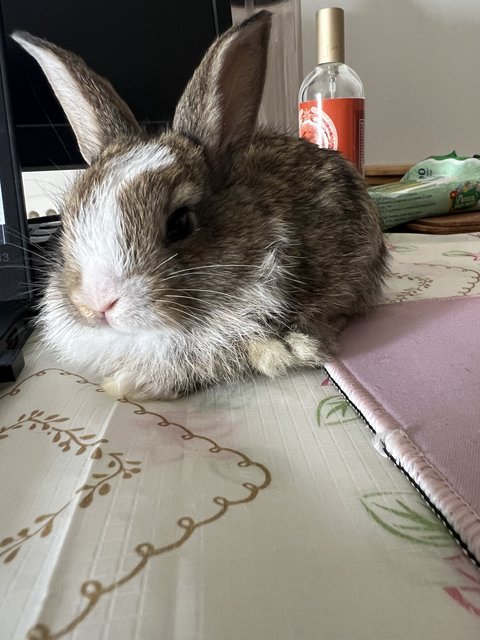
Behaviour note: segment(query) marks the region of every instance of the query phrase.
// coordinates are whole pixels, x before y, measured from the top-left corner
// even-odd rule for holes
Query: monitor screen
[[[2,347],[2,326],[9,327],[18,310],[16,305],[33,298],[32,279],[35,275],[31,259],[38,255],[38,249],[32,246],[32,234],[25,213],[20,169],[76,168],[84,164],[72,132],[64,114],[40,68],[31,57],[7,35],[16,30],[24,30],[49,40],[82,56],[96,72],[108,78],[133,111],[140,122],[155,131],[172,119],[176,103],[192,73],[213,40],[231,24],[230,0],[44,0],[0,0],[0,352]]]
[[[1,0],[5,35],[17,30],[24,30],[49,40],[80,55],[94,71],[109,79],[143,125],[154,132],[172,120],[176,103],[191,75],[214,38],[231,24],[230,0],[82,0]],[[6,51],[10,95],[18,157],[23,169],[80,166],[83,162],[65,116],[41,70],[33,59],[7,36]]]
[[[6,301],[28,300],[31,296],[31,283],[28,260],[26,231],[27,225],[23,203],[21,177],[18,168],[14,138],[14,129],[8,97],[8,88],[6,80],[7,70],[1,26],[1,14],[0,17],[0,354],[2,349],[3,327],[8,325],[8,318],[4,317]]]

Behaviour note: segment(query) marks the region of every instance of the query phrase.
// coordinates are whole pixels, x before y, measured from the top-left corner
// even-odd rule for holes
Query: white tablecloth
[[[300,371],[271,382],[263,378],[169,402],[134,403],[110,398],[96,384],[41,351],[33,338],[25,350],[27,364],[17,384],[0,388],[0,640],[66,638],[73,640],[411,640],[477,640],[480,636],[480,572],[467,559],[401,473],[373,447],[372,434],[320,371]],[[480,294],[480,236],[474,235],[439,237],[392,234],[388,239],[395,260],[388,295],[390,301],[447,295]]]

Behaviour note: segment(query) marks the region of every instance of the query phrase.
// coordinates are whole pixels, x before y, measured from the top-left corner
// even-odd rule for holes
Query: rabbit
[[[38,320],[45,344],[65,361],[90,373],[112,396],[134,399],[172,399],[207,387],[260,374],[273,378],[297,367],[318,368],[335,355],[338,335],[350,317],[368,312],[381,300],[388,259],[378,211],[359,172],[339,154],[295,137],[255,128],[266,72],[271,13],[262,10],[218,37],[208,50],[178,102],[171,127],[158,135],[147,135],[108,81],[93,73],[77,55],[23,31],[11,35],[40,64],[68,118],[87,166],[65,193],[62,210],[63,225],[57,263],[47,283]]]

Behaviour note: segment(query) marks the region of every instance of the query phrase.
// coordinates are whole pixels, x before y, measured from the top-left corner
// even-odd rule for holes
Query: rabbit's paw
[[[163,400],[173,400],[186,394],[180,390],[167,389],[161,388],[155,380],[141,380],[140,377],[134,381],[132,378],[132,373],[120,370],[113,375],[103,379],[101,386],[106,393],[116,399],[126,397],[129,401]]]
[[[285,374],[287,369],[295,367],[314,367],[322,364],[322,359],[319,353],[319,345],[318,341],[304,334],[296,332],[290,332],[282,339],[273,338],[264,340],[260,339],[250,341],[248,348],[248,360],[254,369],[269,377],[274,377]]]
[[[288,368],[294,365],[294,357],[285,344],[279,339],[259,339],[255,340],[251,340],[248,346],[248,360],[253,368],[263,374],[269,377],[275,377],[284,374]]]
[[[294,359],[294,366],[314,367],[321,366],[326,359],[320,355],[321,353],[320,343],[315,339],[305,334],[297,332],[289,332],[284,338],[284,340],[288,346]]]
[[[121,398],[127,396],[130,398],[137,398],[136,391],[137,393],[137,388],[133,382],[126,379],[124,375],[115,375],[104,378],[101,384],[102,389],[109,395],[115,398]]]

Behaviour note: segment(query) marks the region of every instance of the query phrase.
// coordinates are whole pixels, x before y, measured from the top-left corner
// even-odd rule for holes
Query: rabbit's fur
[[[112,394],[146,398],[174,397],[208,385],[257,372],[273,377],[297,366],[317,367],[334,355],[336,337],[349,316],[366,313],[378,301],[387,268],[386,251],[377,209],[356,169],[335,152],[321,149],[303,140],[254,129],[264,82],[271,14],[263,11],[221,36],[208,51],[179,102],[171,130],[152,138],[142,132],[129,109],[107,82],[89,70],[80,58],[30,34],[16,33],[14,37],[42,66],[69,118],[88,166],[65,195],[60,256],[46,290],[40,320],[45,341],[64,359],[93,372]]]

